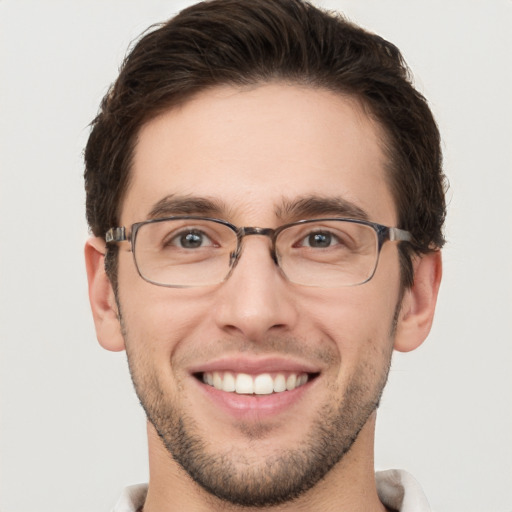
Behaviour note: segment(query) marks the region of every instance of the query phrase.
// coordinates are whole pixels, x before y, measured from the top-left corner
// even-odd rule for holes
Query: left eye
[[[304,237],[301,244],[303,246],[315,248],[325,248],[340,243],[339,238],[329,232],[313,232]]]

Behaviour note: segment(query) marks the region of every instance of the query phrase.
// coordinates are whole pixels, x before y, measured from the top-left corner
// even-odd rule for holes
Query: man
[[[114,510],[143,512],[238,510],[426,511],[429,505],[415,481],[405,472],[394,471],[374,474],[373,451],[376,411],[388,373],[393,349],[409,352],[421,344],[430,330],[441,276],[442,228],[445,212],[439,133],[425,100],[410,84],[407,69],[397,48],[383,39],[298,0],[217,0],[188,8],[166,24],[146,34],[131,51],[95,119],[85,153],[88,220],[93,233],[85,248],[91,305],[99,341],[106,350],[126,350],[134,386],[148,418],[150,485],[129,488]]]

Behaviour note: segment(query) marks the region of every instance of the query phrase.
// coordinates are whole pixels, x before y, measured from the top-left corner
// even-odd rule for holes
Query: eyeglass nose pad
[[[279,266],[279,261],[276,252],[274,248],[271,248],[269,252],[270,252],[270,256],[276,266]]]
[[[242,249],[238,248],[237,249],[231,252],[229,256],[229,264],[231,271],[235,268],[239,260],[240,252],[241,254],[241,250]]]
[[[241,251],[241,247],[238,247],[237,249],[229,253],[229,270],[227,274],[224,279],[225,280],[226,280],[230,277],[238,263]]]

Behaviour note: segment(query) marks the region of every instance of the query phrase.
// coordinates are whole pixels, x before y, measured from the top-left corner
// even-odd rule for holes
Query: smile
[[[304,385],[309,381],[310,375],[306,373],[277,373],[275,374],[265,373],[254,375],[250,375],[246,373],[239,373],[214,371],[202,373],[202,381],[206,384],[213,387],[218,390],[231,393],[247,395],[266,395],[291,391]]]

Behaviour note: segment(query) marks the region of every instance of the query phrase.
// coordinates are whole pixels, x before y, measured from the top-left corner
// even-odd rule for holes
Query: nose
[[[248,236],[244,241],[242,252],[234,269],[229,277],[219,288],[215,312],[217,324],[224,332],[241,335],[250,340],[256,342],[272,333],[285,332],[292,329],[298,319],[296,303],[296,298],[293,293],[293,287],[282,274],[271,255],[270,246],[270,240],[264,236]]]

